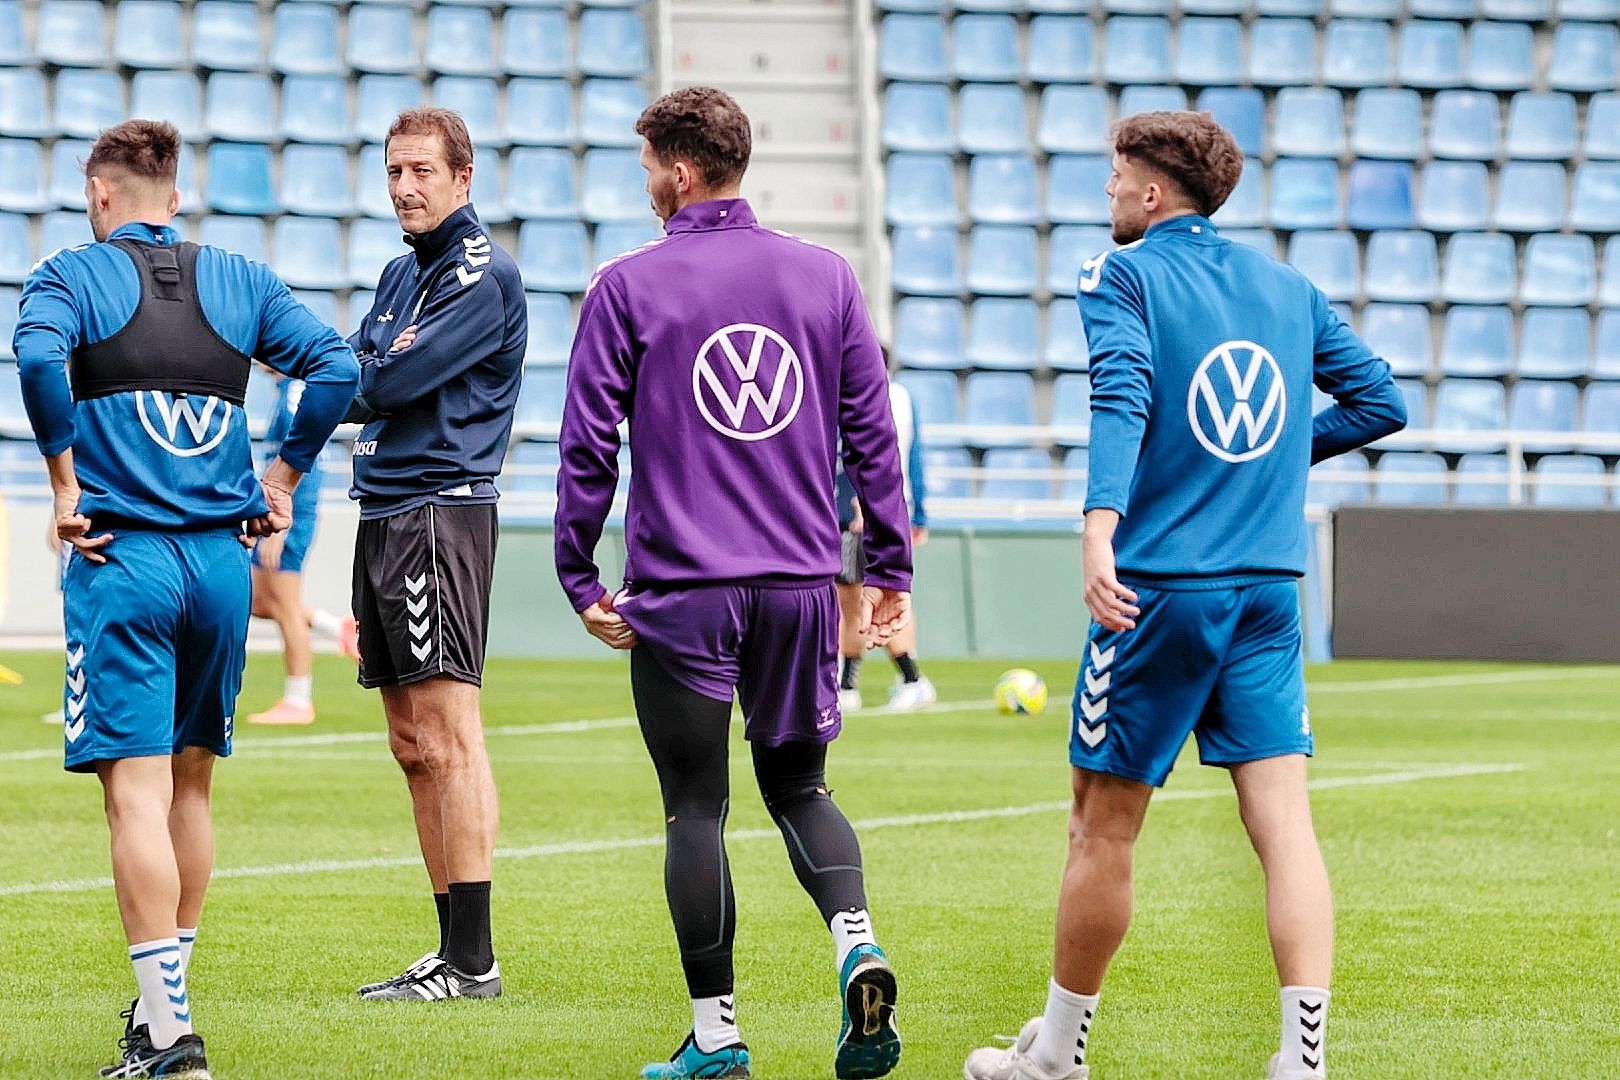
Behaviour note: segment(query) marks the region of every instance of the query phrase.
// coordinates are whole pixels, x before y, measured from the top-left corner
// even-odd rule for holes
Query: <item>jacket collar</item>
[[[757,218],[745,198],[715,200],[692,204],[680,210],[668,219],[665,226],[666,233],[752,227],[757,225]]]
[[[1186,214],[1162,221],[1149,228],[1144,235],[1149,238],[1157,235],[1184,234],[1215,236],[1219,232],[1209,218],[1195,214]]]
[[[424,268],[436,261],[451,244],[468,232],[483,228],[472,205],[468,203],[451,213],[435,229],[423,234],[406,234],[403,241],[414,250],[419,268]]]
[[[116,239],[126,239],[144,243],[151,243],[163,245],[171,245],[179,242],[180,236],[175,229],[167,225],[158,225],[142,222],[129,222],[114,230],[107,238],[109,242]]]

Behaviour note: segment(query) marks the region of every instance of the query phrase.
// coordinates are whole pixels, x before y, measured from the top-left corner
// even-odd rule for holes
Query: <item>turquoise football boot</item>
[[[689,1032],[684,1041],[669,1061],[648,1064],[641,1071],[641,1077],[657,1080],[664,1078],[746,1078],[750,1076],[749,1053],[745,1044],[738,1042],[714,1051],[703,1051],[696,1045],[693,1035]]]
[[[845,961],[840,976],[843,1013],[835,1060],[835,1072],[839,1080],[866,1080],[887,1075],[897,1065],[901,1052],[901,1039],[895,1023],[897,985],[894,973],[881,949],[874,945],[861,945],[853,949]]]

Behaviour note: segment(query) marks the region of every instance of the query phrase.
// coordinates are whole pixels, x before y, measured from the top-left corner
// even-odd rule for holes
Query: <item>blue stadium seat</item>
[[[367,144],[360,148],[355,179],[355,202],[361,214],[368,217],[390,220],[396,218],[387,188],[386,163],[383,146],[379,144]]]
[[[591,222],[643,220],[649,213],[644,173],[640,166],[638,152],[618,149],[589,149],[584,154],[581,206],[584,219]]]
[[[294,288],[335,289],[351,283],[344,271],[339,223],[329,218],[286,216],[277,219],[273,228],[274,269],[281,278]],[[372,268],[372,274],[366,284],[374,279],[388,259],[384,259]],[[396,256],[398,240],[396,228],[394,239]]]
[[[31,69],[0,69],[0,131],[13,136],[33,137],[51,134],[53,124],[47,114],[45,99],[45,80],[39,71]]]
[[[263,60],[263,48],[258,15],[255,5],[219,0],[199,0],[192,11],[191,61],[199,67],[216,70],[251,70],[259,67]]]
[[[55,109],[55,125],[59,133],[93,140],[103,130],[127,118],[124,81],[115,71],[65,69],[57,74],[54,87]]]
[[[555,477],[560,463],[560,451],[555,443],[522,440],[513,442],[508,459],[501,473],[501,488],[504,493],[541,495],[554,494],[556,487]]]
[[[1037,365],[1039,349],[1038,308],[1034,300],[992,297],[973,301],[970,313],[970,328],[966,358],[973,367],[1012,370],[1034,370]]]
[[[105,6],[92,0],[43,0],[37,11],[35,40],[37,44],[38,58],[56,66],[99,67],[107,64],[110,58],[107,46],[107,29],[104,17]]]
[[[1016,85],[973,83],[962,87],[958,96],[957,140],[962,151],[968,154],[1025,154],[1031,150],[1023,90]]]
[[[949,371],[903,371],[895,378],[911,395],[916,413],[922,423],[924,442],[935,443],[938,439],[929,432],[932,426],[959,424],[961,419],[959,386],[957,375]],[[933,494],[932,472],[930,467],[929,488]]]
[[[1027,156],[1003,155],[981,155],[972,160],[969,169],[968,215],[975,223],[1009,224],[1035,224],[1039,217],[1037,194],[1037,172],[1034,160]],[[1051,186],[1055,189],[1058,183],[1058,159],[1054,159],[1051,168]]]
[[[1610,308],[1600,312],[1597,325],[1595,346],[1592,355],[1589,373],[1593,378],[1614,379],[1620,378],[1620,309]],[[1616,425],[1611,431],[1620,431],[1620,425]]]
[[[955,17],[952,26],[953,39],[952,72],[954,78],[964,81],[1009,82],[1019,79],[1022,68],[1019,51],[1017,25],[1013,16],[968,14]]]
[[[1620,0],[1557,0],[1557,15],[1562,19],[1599,21],[1620,19]]]
[[[258,144],[221,142],[209,145],[205,197],[208,206],[216,212],[265,215],[277,212],[280,208],[274,197],[271,181],[271,152],[269,147]]]
[[[501,146],[502,138],[499,117],[499,86],[493,78],[442,75],[434,81],[432,91],[435,105],[454,110],[462,116],[475,147]]]
[[[1059,487],[1059,499],[1070,502],[1084,502],[1087,492],[1089,469],[1089,450],[1085,447],[1071,447],[1063,454],[1062,465],[1063,475]]]
[[[1090,438],[1091,414],[1091,388],[1089,376],[1084,374],[1062,374],[1053,378],[1051,426],[1061,430],[1054,434],[1054,442],[1065,446],[1088,445]]]
[[[1287,230],[1338,228],[1343,222],[1343,204],[1339,189],[1339,168],[1335,160],[1284,158],[1276,161],[1272,168],[1270,220],[1273,226]]]
[[[1401,0],[1330,0],[1329,7],[1331,14],[1337,17],[1393,20],[1400,15]]]
[[[1117,105],[1117,117],[1122,118],[1144,112],[1185,110],[1188,106],[1187,94],[1180,87],[1160,85],[1131,85],[1123,88],[1119,93]]]
[[[955,191],[955,166],[947,155],[896,153],[889,157],[886,167],[885,218],[891,223],[901,225],[951,225],[957,222],[959,215]]]
[[[360,288],[374,289],[384,265],[405,252],[397,223],[391,220],[359,219],[349,224],[346,263],[346,274],[349,284]],[[355,308],[357,302],[351,297],[351,309]],[[358,322],[354,317],[355,311],[351,310],[351,320]]]
[[[1223,231],[1223,236],[1234,243],[1242,244],[1264,253],[1269,257],[1279,258],[1278,236],[1269,229],[1255,228],[1231,228]]]
[[[1258,227],[1265,224],[1265,204],[1262,178],[1265,171],[1259,161],[1251,159],[1240,175],[1238,183],[1225,202],[1214,214],[1212,219],[1222,230]]]
[[[1030,80],[1037,83],[1077,83],[1090,81],[1097,72],[1093,23],[1089,19],[1054,15],[1037,15],[1030,21],[1028,29],[1028,51],[1025,73]]]
[[[541,369],[526,373],[519,392],[519,399],[514,414],[514,430],[526,434],[554,440],[561,421],[566,394],[566,370]]]
[[[528,293],[526,297],[528,321],[528,343],[525,359],[525,365],[558,366],[566,363],[570,352],[574,328],[574,319],[571,301],[564,295],[555,293]]]
[[[587,76],[616,77],[638,77],[647,73],[651,68],[645,25],[639,12],[585,8],[577,22],[579,44],[577,62],[579,70]]]
[[[94,243],[95,239],[87,218],[84,212],[58,210],[45,213],[40,224],[40,242],[36,253],[41,257],[46,257],[59,250]]]
[[[1605,246],[1604,262],[1597,303],[1606,307],[1620,307],[1620,243],[1616,243],[1611,239]]]
[[[1114,16],[1106,22],[1102,65],[1105,81],[1115,84],[1159,84],[1171,81],[1169,23],[1163,18],[1135,16]]]
[[[970,234],[966,282],[969,290],[977,294],[997,296],[1027,296],[1037,289],[1037,236],[1034,228],[1026,226],[978,225]]]
[[[5,0],[0,6],[0,65],[7,66],[29,64],[35,61],[24,31],[21,5],[13,0]]]
[[[1433,161],[1423,171],[1416,222],[1424,228],[1442,232],[1456,232],[1483,229],[1487,224],[1488,198],[1488,174],[1486,165],[1481,162]]]
[[[956,144],[951,122],[951,93],[948,87],[940,84],[896,82],[885,89],[882,117],[881,139],[885,148],[894,151],[951,153],[956,149]]]
[[[1100,155],[1054,155],[1048,162],[1046,216],[1053,223],[1102,224],[1110,220],[1106,187],[1111,171],[1110,159]]]
[[[1372,350],[1389,362],[1394,375],[1422,377],[1428,373],[1432,365],[1432,350],[1429,315],[1425,307],[1409,304],[1369,303],[1362,312],[1360,335]]]
[[[1592,352],[1590,318],[1584,308],[1531,308],[1524,314],[1521,326],[1519,350],[1515,375],[1548,378],[1577,378],[1586,374]]]
[[[1467,85],[1486,90],[1507,91],[1528,89],[1534,81],[1533,34],[1529,25],[1512,23],[1479,22],[1470,27],[1466,76]]]
[[[497,153],[487,153],[476,162],[469,194],[481,221],[487,224],[502,224],[513,220],[513,213],[507,203],[506,191],[507,187],[503,180],[503,161]]]
[[[1245,155],[1251,158],[1258,158],[1264,149],[1265,127],[1265,102],[1262,93],[1256,88],[1212,87],[1199,94],[1198,109],[1212,113],[1215,119],[1230,132]]]
[[[1605,93],[1594,95],[1589,101],[1583,147],[1583,153],[1588,158],[1612,160],[1620,158],[1620,93]]]
[[[1049,154],[1066,153],[1111,153],[1111,144],[1108,139],[1108,94],[1102,87],[1053,85],[1045,88],[1041,94],[1035,142],[1038,147]]]
[[[25,212],[42,212],[49,207],[46,195],[44,168],[40,144],[32,140],[0,138],[0,209]]]
[[[1520,379],[1508,394],[1507,427],[1513,431],[1524,432],[1575,433],[1580,391],[1573,382],[1561,380],[1542,380]],[[1549,452],[1568,448],[1568,438],[1524,439],[1523,448],[1531,452]]]
[[[1620,164],[1604,162],[1587,162],[1576,168],[1569,219],[1570,226],[1578,231],[1605,234],[1620,233]]]
[[[1505,419],[1505,393],[1502,383],[1493,379],[1460,379],[1448,378],[1441,381],[1436,389],[1434,428],[1444,431],[1478,433],[1501,432]],[[1502,443],[1484,440],[1457,445],[1457,451],[1501,449]]]
[[[1181,18],[1177,28],[1174,80],[1183,84],[1206,86],[1228,86],[1237,84],[1242,79],[1241,62],[1243,51],[1242,23],[1237,19],[1194,17]]]
[[[1465,77],[1463,62],[1463,29],[1459,22],[1412,21],[1402,25],[1397,54],[1396,79],[1401,85],[1426,89],[1439,89],[1463,85]]]
[[[1550,454],[1540,458],[1533,472],[1530,501],[1533,505],[1592,508],[1608,506],[1612,490],[1606,483],[1608,478],[1602,458],[1585,454]]]
[[[875,6],[879,11],[888,12],[939,13],[945,9],[944,0],[877,0]]]
[[[501,67],[508,74],[551,77],[566,77],[572,69],[569,20],[564,10],[514,9],[507,10],[503,24]]]
[[[1516,290],[1516,251],[1512,237],[1499,233],[1461,233],[1452,237],[1447,248],[1441,292],[1443,299],[1451,303],[1480,304],[1505,304],[1512,299]]]
[[[1045,288],[1056,296],[1073,297],[1076,292],[1078,277],[1082,262],[1100,253],[1114,248],[1108,227],[1059,225],[1052,228],[1047,247],[1047,271],[1045,279]]]
[[[1358,297],[1360,276],[1358,246],[1354,234],[1338,231],[1299,231],[1290,238],[1287,261],[1308,278],[1332,301],[1353,301]]]
[[[1453,478],[1455,484],[1454,499],[1456,503],[1466,505],[1505,505],[1511,500],[1507,458],[1503,454],[1465,453],[1458,459]]]
[[[349,10],[346,61],[351,68],[361,72],[412,74],[422,66],[415,38],[413,13],[406,7],[371,4],[357,4]]]
[[[586,79],[583,84],[580,96],[580,123],[581,135],[588,146],[640,147],[641,137],[635,131],[635,122],[648,103],[646,87],[640,81],[609,79]],[[512,107],[512,89],[508,85],[508,116]]]
[[[198,166],[196,153],[189,144],[182,143],[177,170],[176,185],[180,198],[179,213],[184,214],[202,213],[204,206],[198,179]]]
[[[336,146],[301,144],[290,144],[283,149],[281,161],[281,205],[291,213],[327,217],[344,217],[354,213],[349,172],[349,158],[346,148]]]
[[[926,450],[924,457],[930,496],[947,499],[962,499],[971,498],[973,493],[973,480],[959,473],[973,467],[971,455],[965,448],[954,446]],[[931,441],[926,426],[924,430],[924,443]]]
[[[1482,91],[1445,90],[1435,95],[1430,121],[1428,145],[1431,153],[1438,157],[1488,161],[1495,160],[1501,145],[1499,106],[1495,96]]]
[[[1351,151],[1359,157],[1415,160],[1423,154],[1422,100],[1415,90],[1403,89],[1370,89],[1361,91],[1356,95],[1354,124],[1351,137]]]
[[[1493,227],[1513,232],[1536,232],[1557,231],[1564,223],[1566,175],[1562,166],[1551,162],[1543,163],[1510,161],[1498,171],[1497,191],[1491,220]]]
[[[1089,369],[1089,351],[1077,304],[1071,298],[1060,298],[1048,305],[1046,331],[1041,359],[1047,366],[1058,371],[1084,371]]]
[[[936,16],[900,14],[885,16],[880,31],[879,68],[881,76],[890,80],[943,81],[948,78],[944,22]]]
[[[275,119],[274,88],[268,75],[236,72],[217,72],[208,76],[205,101],[205,129],[213,137],[252,142],[268,142],[276,137],[278,130]]]
[[[343,74],[346,69],[338,50],[338,13],[335,7],[317,3],[281,3],[274,7],[269,60],[274,69],[285,74]]]
[[[439,6],[429,8],[423,61],[429,70],[443,74],[476,75],[488,73],[495,67],[494,21],[490,12],[483,8]]]
[[[1351,228],[1361,230],[1396,229],[1410,228],[1414,222],[1412,190],[1413,170],[1412,165],[1402,162],[1357,160],[1350,166],[1347,221]]]
[[[185,65],[184,41],[181,29],[181,6],[172,0],[124,0],[117,5],[114,38],[115,55],[119,63],[131,68],[177,68]]]
[[[1349,479],[1345,474],[1362,474],[1372,471],[1364,455],[1358,451],[1324,460],[1311,468],[1307,483],[1307,504],[1331,508],[1343,505],[1366,503],[1369,498],[1368,484],[1363,480]]]
[[[13,359],[12,341],[19,316],[20,290],[13,287],[0,288],[0,358]]]
[[[347,319],[339,331],[347,333],[357,329],[370,312],[375,300],[375,290],[362,288],[351,291],[346,307]]]
[[[1012,428],[1031,426],[1036,423],[1034,383],[1030,375],[1018,372],[975,372],[966,378],[965,423],[973,426]],[[1028,443],[1029,437],[1016,431],[980,431],[972,434],[968,440],[972,445],[984,447],[1009,447]]]
[[[574,142],[577,136],[574,114],[574,93],[564,80],[515,78],[508,81],[504,133],[510,142],[517,145],[567,146]]]
[[[201,220],[197,236],[198,242],[219,247],[259,262],[269,263],[269,247],[267,242],[265,221],[261,218],[235,215],[208,215]]]
[[[1597,276],[1595,247],[1590,236],[1544,234],[1530,237],[1526,247],[1523,273],[1519,299],[1524,303],[1534,305],[1585,305],[1593,300],[1596,290]]]
[[[1383,22],[1347,19],[1330,21],[1324,33],[1322,79],[1327,85],[1348,88],[1383,86],[1392,81],[1392,74],[1389,24]]]
[[[894,359],[904,368],[956,369],[964,366],[966,331],[964,306],[956,299],[905,297],[896,304],[895,317]]]
[[[520,219],[578,219],[580,215],[580,198],[575,173],[576,158],[571,150],[556,148],[514,148],[509,156],[508,204],[512,212]]]
[[[1176,7],[1174,0],[1102,0],[1101,6],[1104,11],[1111,13],[1142,15],[1167,15]]]
[[[348,120],[348,92],[346,79],[332,76],[287,76],[282,81],[279,135],[290,140],[315,143],[347,143],[355,137]]]
[[[1345,149],[1345,124],[1342,97],[1338,91],[1322,88],[1287,86],[1278,91],[1274,109],[1272,141],[1273,148],[1280,154],[1299,157],[1338,157]]]
[[[954,227],[897,227],[892,234],[892,285],[900,293],[935,296],[955,296],[964,291],[957,234]]]
[[[30,220],[21,214],[0,211],[0,283],[20,284],[26,277],[35,260],[30,237]],[[10,347],[10,335],[5,336],[5,346]],[[0,151],[0,161],[5,156]]]
[[[1570,94],[1558,93],[1522,92],[1514,95],[1509,110],[1506,144],[1507,155],[1514,158],[1562,161],[1574,155],[1576,144],[1576,108],[1574,99]]]
[[[1620,430],[1620,383],[1593,383],[1586,388],[1581,431],[1591,434],[1611,435]]]
[[[132,82],[130,112],[132,116],[169,121],[183,134],[201,131],[202,93],[197,77],[189,72],[142,71],[135,73]]]
[[[1552,0],[1479,0],[1479,17],[1509,21],[1534,22],[1547,20],[1551,14]]]
[[[960,12],[1017,13],[1024,10],[1023,0],[958,0],[952,5],[955,11]]]
[[[1260,18],[1251,25],[1247,71],[1249,80],[1259,86],[1282,87],[1313,84],[1317,79],[1319,44],[1316,27],[1307,19]]]
[[[82,210],[86,207],[82,163],[88,159],[92,144],[89,140],[59,139],[51,147],[51,178],[47,193],[48,198],[54,206]]]
[[[607,261],[640,247],[652,240],[664,235],[663,229],[656,219],[649,216],[638,221],[607,222],[597,225],[594,230],[594,251],[595,263],[599,266]]]
[[[1561,22],[1555,27],[1551,57],[1547,69],[1547,83],[1552,89],[1582,92],[1612,91],[1620,88],[1620,81],[1617,77],[1617,55],[1620,51],[1620,29],[1612,23]]]
[[[1393,379],[1396,388],[1400,393],[1408,415],[1408,427],[1415,429],[1423,429],[1431,427],[1428,406],[1428,391],[1425,380],[1418,378]]]
[[[1183,14],[1210,15],[1241,15],[1246,13],[1250,6],[1248,0],[1179,0],[1177,6]]]
[[[368,74],[360,76],[356,85],[355,130],[359,137],[367,142],[382,143],[392,122],[399,112],[422,105],[424,101],[423,86],[412,76]]]
[[[578,222],[540,221],[526,221],[519,227],[518,244],[518,264],[526,289],[538,291],[561,292],[583,292],[592,270],[584,225]]]
[[[1501,377],[1507,374],[1511,366],[1514,322],[1511,311],[1507,307],[1456,306],[1447,311],[1439,364],[1443,373],[1449,376]]]
[[[1439,454],[1406,452],[1389,452],[1380,456],[1376,467],[1375,494],[1377,503],[1389,505],[1421,505],[1440,504],[1446,502],[1446,461]]]

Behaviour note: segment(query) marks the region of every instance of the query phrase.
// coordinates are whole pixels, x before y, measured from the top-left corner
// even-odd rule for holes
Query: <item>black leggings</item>
[[[722,833],[729,804],[728,745],[731,704],[690,691],[669,675],[644,648],[636,648],[631,657],[632,688],[641,729],[659,779],[666,819],[665,887],[691,997],[716,997],[733,991],[732,945],[735,931],[734,896]],[[782,831],[795,873],[827,922],[839,912],[866,908],[859,844],[848,821],[830,798],[824,775],[826,746],[818,743],[792,742],[779,746],[752,745],[755,774],[767,809]]]

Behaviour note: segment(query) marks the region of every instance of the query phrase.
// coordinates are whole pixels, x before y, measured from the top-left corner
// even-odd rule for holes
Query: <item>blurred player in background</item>
[[[794,870],[833,934],[843,1012],[834,1065],[839,1077],[881,1077],[899,1060],[895,978],[873,935],[857,837],[830,796],[825,775],[827,744],[838,734],[836,573],[840,562],[833,478],[841,431],[844,464],[866,508],[867,566],[858,629],[884,642],[907,621],[911,566],[902,483],[884,365],[854,273],[836,253],[760,226],[739,188],[752,148],[749,121],[735,101],[719,90],[693,86],[652,102],[637,122],[648,189],[667,235],[600,267],[586,295],[572,352],[563,421],[555,536],[559,578],[587,631],[617,649],[631,649],[631,682],[641,729],[658,774],[666,818],[665,886],[691,1000],[693,1029],[670,1060],[645,1067],[647,1077],[747,1077],[750,1055],[738,1029],[732,956],[736,909],[722,834],[729,804],[728,739],[733,693],[740,696],[757,779],[767,809],[783,833]],[[634,466],[627,515],[625,589],[615,597],[603,586],[593,555],[616,490],[621,421],[629,419]]]
[[[295,491],[355,394],[356,364],[348,345],[299,303],[265,265],[219,249],[182,242],[169,224],[179,204],[175,180],[182,140],[168,123],[132,120],[107,128],[94,143],[85,166],[88,215],[96,243],[58,252],[36,267],[25,282],[15,340],[25,405],[51,478],[59,537],[75,548],[62,582],[67,664],[64,704],[65,765],[72,772],[96,772],[104,788],[115,888],[140,996],[129,1011],[120,1060],[103,1075],[203,1079],[209,1075],[203,1042],[193,1031],[187,972],[214,856],[209,793],[214,762],[231,752],[232,720],[243,671],[250,593],[247,546],[289,525]],[[306,382],[303,407],[261,481],[254,477],[251,440],[242,408],[252,357]]]
[[[1133,849],[1154,789],[1163,784],[1188,733],[1196,734],[1202,763],[1229,769],[1245,826],[1265,872],[1267,925],[1281,985],[1282,1038],[1267,1071],[1273,1080],[1323,1077],[1333,937],[1331,890],[1312,824],[1305,775],[1313,740],[1306,706],[1297,580],[1304,573],[1307,543],[1304,503],[1308,466],[1401,429],[1406,410],[1388,369],[1340,320],[1323,294],[1291,267],[1220,236],[1209,219],[1236,186],[1244,160],[1233,138],[1206,113],[1151,111],[1116,123],[1109,194],[1114,242],[1126,246],[1083,263],[1078,298],[1091,353],[1092,429],[1084,535],[1085,598],[1092,620],[1075,695],[1070,760],[1074,768],[1069,853],[1058,906],[1054,971],[1044,1015],[1027,1023],[1011,1050],[975,1050],[963,1068],[968,1080],[1076,1080],[1087,1076],[1086,1055],[1103,978],[1131,918]],[[1336,402],[1312,420],[1312,382]]]

